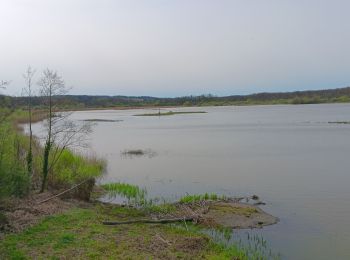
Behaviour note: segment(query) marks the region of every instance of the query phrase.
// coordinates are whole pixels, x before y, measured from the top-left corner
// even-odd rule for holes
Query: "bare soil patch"
[[[242,203],[230,202],[218,202],[211,205],[209,210],[205,217],[212,220],[219,225],[226,227],[234,228],[238,229],[251,228],[261,228],[261,227],[274,224],[278,222],[278,218],[275,217],[265,212],[257,206]]]
[[[51,200],[44,203],[39,204],[39,202],[54,195],[49,192],[44,192],[46,193],[33,194],[25,198],[19,199],[14,198],[3,201],[0,203],[2,204],[1,213],[5,218],[0,228],[0,232],[19,232],[37,223],[42,219],[47,216],[48,216],[64,212],[69,209],[82,203],[74,200],[64,201],[59,198],[55,198]]]

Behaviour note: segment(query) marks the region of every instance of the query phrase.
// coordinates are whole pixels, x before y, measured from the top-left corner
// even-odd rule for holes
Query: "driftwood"
[[[50,197],[37,203],[37,204],[41,204],[46,202],[50,200],[60,196],[67,193],[72,190],[85,183],[90,180],[90,179],[91,178],[87,179],[81,182],[66,190],[60,193]]]
[[[146,219],[133,220],[125,221],[104,221],[103,224],[106,225],[119,225],[128,224],[141,223],[160,224],[172,223],[182,221],[192,221],[196,219],[196,217],[185,217],[181,218],[165,219],[154,220]]]

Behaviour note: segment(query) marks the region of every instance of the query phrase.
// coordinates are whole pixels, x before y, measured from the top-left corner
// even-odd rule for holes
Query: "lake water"
[[[329,124],[328,121],[350,121],[350,104],[325,104],[320,105],[222,107],[183,108],[163,109],[165,111],[207,111],[207,114],[190,114],[156,117],[136,117],[135,114],[159,111],[150,109],[142,110],[116,110],[75,112],[71,117],[76,120],[93,119],[124,120],[120,122],[98,122],[93,128],[91,139],[91,148],[98,156],[106,158],[108,162],[107,174],[102,182],[121,181],[146,187],[151,197],[161,196],[171,200],[186,194],[213,192],[230,196],[243,196],[256,194],[268,205],[261,207],[266,211],[280,218],[279,224],[248,232],[260,234],[266,239],[273,251],[282,253],[283,259],[350,259],[350,124]],[[155,153],[151,156],[135,157],[122,156],[121,152],[127,149],[148,149]],[[38,131],[40,123],[33,130]]]

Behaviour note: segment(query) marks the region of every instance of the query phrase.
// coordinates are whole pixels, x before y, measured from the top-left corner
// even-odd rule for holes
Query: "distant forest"
[[[100,108],[129,107],[147,107],[170,106],[214,106],[237,105],[256,105],[279,104],[306,104],[329,103],[341,103],[350,102],[350,87],[322,90],[270,93],[261,93],[246,95],[236,95],[220,97],[212,95],[190,96],[171,98],[161,98],[145,96],[133,97],[135,96],[100,96],[78,95],[65,95],[54,97],[62,104],[59,106],[67,109],[87,109]],[[0,95],[0,106],[5,107],[24,107],[27,103],[27,97],[16,97]],[[41,97],[33,97],[32,103],[34,107],[39,108],[43,105]]]

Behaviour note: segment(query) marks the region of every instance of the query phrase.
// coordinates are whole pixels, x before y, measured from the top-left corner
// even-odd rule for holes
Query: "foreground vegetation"
[[[115,205],[96,203],[84,204],[84,208],[74,207],[62,214],[47,217],[38,224],[18,234],[9,234],[0,241],[0,259],[61,259],[67,257],[81,259],[235,259],[239,260],[252,259],[279,259],[278,255],[273,254],[266,245],[266,241],[261,238],[255,238],[247,244],[232,242],[232,230],[226,229],[209,229],[186,222],[180,222],[176,224],[145,224],[141,223],[116,226],[101,225],[103,221],[111,219],[121,221],[149,218],[149,211],[142,209],[136,209],[132,207],[123,207]]]
[[[100,225],[102,220],[111,218],[121,220],[144,217],[144,212],[135,209],[122,207],[111,207],[100,205],[96,205],[85,209],[75,208],[64,214],[48,217],[39,224],[20,234],[10,234],[0,244],[0,259],[25,259],[29,258],[40,259],[59,259],[67,257],[83,259],[104,259],[108,258],[119,259],[213,259],[248,259],[243,249],[232,246],[226,246],[214,242],[206,235],[200,233],[195,229],[177,228],[170,225],[154,225],[140,224],[112,227]]]
[[[30,177],[27,172],[26,165],[25,155],[23,152],[28,143],[26,138],[22,135],[18,134],[14,129],[14,126],[8,121],[0,123],[0,199],[4,197],[13,196],[18,196],[20,197],[25,195],[29,192],[30,186]]]

